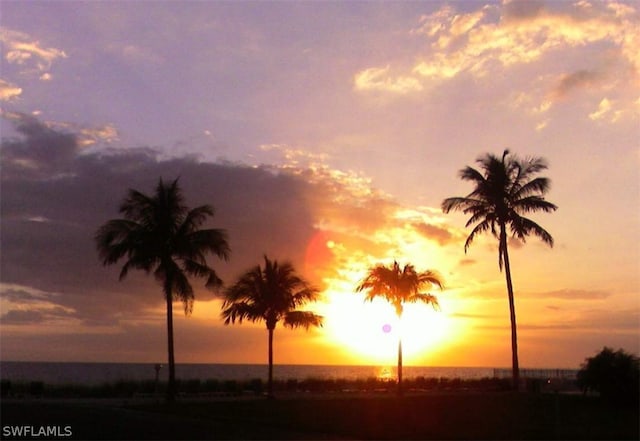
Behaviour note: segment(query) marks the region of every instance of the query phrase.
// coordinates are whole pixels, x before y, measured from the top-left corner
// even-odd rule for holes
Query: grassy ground
[[[611,407],[592,397],[568,395],[491,392],[433,392],[400,398],[388,394],[323,394],[319,395],[295,394],[274,400],[247,398],[181,401],[171,406],[165,404],[96,400],[89,402],[74,400],[2,400],[3,439],[8,439],[5,427],[13,425],[51,425],[70,426],[74,439],[634,439],[638,440],[640,423],[637,408]]]

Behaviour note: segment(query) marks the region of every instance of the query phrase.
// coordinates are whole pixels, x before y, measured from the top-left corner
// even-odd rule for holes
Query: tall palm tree
[[[525,242],[528,235],[533,234],[552,247],[554,239],[545,229],[523,215],[536,211],[552,212],[556,210],[557,206],[545,200],[544,196],[550,188],[550,179],[534,176],[547,168],[547,162],[542,158],[534,157],[521,160],[505,149],[501,158],[491,154],[487,154],[477,159],[481,172],[468,166],[459,172],[460,179],[473,182],[475,189],[465,197],[454,197],[445,199],[442,203],[442,209],[446,213],[456,209],[470,216],[465,227],[474,226],[465,243],[465,253],[476,236],[481,233],[489,232],[499,240],[498,264],[501,271],[504,265],[510,312],[512,353],[512,377],[514,390],[519,386],[519,368],[517,344],[516,317],[513,288],[508,250],[507,228],[513,236]]]
[[[417,273],[413,265],[407,264],[401,268],[396,260],[390,267],[380,264],[370,269],[365,277],[356,288],[357,292],[366,291],[366,300],[371,301],[380,296],[394,307],[399,320],[401,320],[405,303],[415,303],[420,302],[432,305],[435,309],[439,308],[438,300],[433,294],[419,292],[423,288],[430,288],[435,285],[443,289],[443,280],[437,272],[429,270]],[[399,335],[398,346],[398,394],[402,395],[402,340]]]
[[[166,303],[168,348],[169,379],[167,397],[169,401],[175,400],[175,365],[173,335],[173,300],[183,301],[185,316],[192,312],[195,291],[186,276],[206,277],[206,288],[221,287],[222,281],[207,263],[206,256],[210,253],[227,261],[230,252],[225,231],[220,229],[202,229],[198,228],[215,212],[211,206],[205,205],[190,209],[186,205],[177,179],[167,185],[160,179],[154,194],[149,196],[131,188],[119,209],[124,218],[110,220],[98,229],[95,238],[100,257],[104,266],[117,263],[123,258],[125,262],[120,273],[119,280],[124,279],[130,269],[139,269],[153,274],[162,287]]]
[[[280,264],[275,260],[271,261],[264,255],[264,269],[258,265],[250,269],[240,276],[234,285],[227,289],[224,293],[224,301],[222,307],[222,316],[226,325],[237,322],[241,323],[245,319],[253,322],[265,321],[268,332],[268,397],[273,398],[273,334],[277,323],[282,320],[284,325],[293,329],[301,326],[308,330],[310,326],[322,326],[323,317],[312,312],[296,310],[300,306],[318,299],[318,291],[297,275],[291,263],[287,262]]]

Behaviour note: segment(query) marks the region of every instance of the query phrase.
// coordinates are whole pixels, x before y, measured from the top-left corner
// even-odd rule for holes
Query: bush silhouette
[[[638,405],[640,393],[640,360],[637,356],[628,353],[621,349],[615,350],[605,346],[597,355],[586,359],[577,375],[577,382],[583,392],[592,391],[598,392],[604,400],[621,404],[631,404]]]

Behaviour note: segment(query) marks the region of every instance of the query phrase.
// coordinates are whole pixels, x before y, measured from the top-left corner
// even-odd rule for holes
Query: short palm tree
[[[423,288],[430,288],[435,285],[442,289],[444,284],[441,277],[437,272],[429,270],[417,273],[413,265],[407,264],[401,268],[396,260],[390,267],[380,264],[370,269],[365,277],[356,288],[357,292],[366,291],[366,300],[371,301],[380,296],[394,307],[399,320],[401,320],[405,303],[415,303],[420,302],[432,305],[436,310],[439,306],[437,298],[433,294],[419,292]],[[402,395],[402,340],[399,336],[398,345],[398,394]]]
[[[470,216],[465,227],[474,226],[465,243],[465,253],[476,236],[481,233],[489,232],[499,240],[499,269],[505,268],[506,281],[510,312],[512,352],[512,377],[514,390],[518,388],[519,380],[519,368],[517,344],[516,316],[507,239],[507,228],[517,238],[524,242],[529,234],[533,234],[549,245],[553,247],[553,238],[545,229],[523,215],[538,211],[551,212],[556,210],[557,206],[545,200],[544,196],[550,188],[550,179],[534,176],[548,167],[544,159],[536,157],[521,160],[505,149],[501,158],[491,154],[482,155],[477,161],[480,166],[481,172],[468,166],[460,171],[460,179],[473,182],[475,189],[465,197],[454,197],[445,199],[442,204],[442,209],[446,213],[456,209]]]
[[[318,291],[297,275],[291,263],[287,262],[280,264],[275,260],[271,261],[264,255],[264,268],[257,266],[247,271],[239,277],[235,284],[224,292],[224,301],[222,305],[222,315],[225,325],[237,322],[241,323],[245,319],[253,322],[264,321],[268,332],[268,397],[273,398],[273,336],[276,325],[281,320],[285,326],[292,328],[301,327],[308,329],[312,326],[322,326],[323,317],[312,312],[296,310],[300,306],[318,299]]]
[[[176,180],[167,185],[160,179],[154,194],[149,196],[131,188],[118,210],[125,218],[110,220],[98,229],[94,239],[104,266],[117,263],[123,258],[125,262],[120,273],[120,281],[124,278],[130,269],[140,269],[152,274],[162,286],[167,311],[167,323],[169,378],[167,397],[169,401],[175,400],[175,365],[173,335],[173,300],[183,301],[186,316],[190,314],[193,308],[194,292],[187,276],[206,277],[205,286],[209,288],[219,287],[222,283],[214,270],[207,264],[206,256],[210,253],[227,261],[230,251],[225,230],[216,229],[200,229],[200,227],[214,212],[211,206],[205,205],[190,209],[185,205],[184,198]]]

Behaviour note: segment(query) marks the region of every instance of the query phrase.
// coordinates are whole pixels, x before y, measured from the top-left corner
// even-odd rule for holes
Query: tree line
[[[169,374],[166,399],[174,402],[176,393],[175,364],[173,336],[173,301],[182,301],[187,316],[193,309],[194,291],[188,277],[203,278],[208,289],[219,289],[224,284],[207,261],[209,254],[225,261],[230,258],[231,251],[227,232],[223,229],[201,228],[205,221],[214,216],[214,209],[210,205],[188,208],[177,179],[167,184],[160,178],[153,194],[147,195],[131,188],[118,209],[123,218],[109,220],[96,231],[95,239],[100,259],[105,266],[124,261],[118,279],[123,280],[131,269],[142,270],[153,276],[161,286],[166,305],[167,339]],[[473,184],[472,191],[467,196],[446,198],[442,203],[442,212],[460,211],[469,217],[466,226],[472,229],[464,245],[465,253],[478,234],[489,233],[498,240],[498,266],[505,274],[510,313],[513,388],[519,387],[519,371],[515,302],[508,248],[508,235],[524,241],[533,234],[552,247],[554,239],[546,230],[525,215],[538,211],[553,212],[558,208],[544,198],[550,187],[550,179],[536,175],[548,168],[544,158],[534,157],[521,159],[506,149],[501,156],[486,154],[477,159],[478,169],[468,166],[458,172],[460,178]],[[290,262],[271,261],[265,254],[263,263],[247,270],[229,287],[222,291],[222,316],[226,325],[244,321],[264,321],[268,331],[268,396],[273,397],[273,333],[278,322],[290,328],[321,326],[323,317],[312,312],[298,309],[318,299],[318,290],[298,275]],[[422,290],[436,287],[443,289],[444,281],[436,270],[417,271],[412,264],[401,265],[395,260],[392,265],[378,264],[371,268],[353,291],[365,293],[365,300],[371,301],[379,297],[390,303],[400,319],[406,303],[421,302],[438,308],[437,296]],[[398,394],[402,394],[402,341],[398,340]]]

